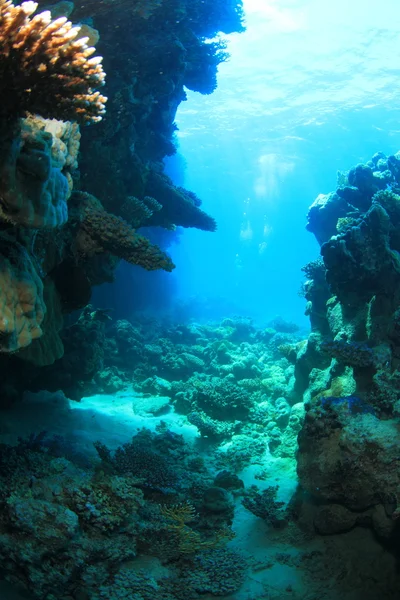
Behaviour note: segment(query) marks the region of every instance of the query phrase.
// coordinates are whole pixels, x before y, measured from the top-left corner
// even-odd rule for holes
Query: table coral
[[[148,223],[150,225],[160,225],[164,227],[169,227],[173,225],[185,227],[195,227],[202,230],[209,231],[216,231],[216,224],[215,220],[199,208],[200,200],[192,193],[181,187],[174,187],[170,178],[153,170],[149,174],[147,181],[146,194],[155,198],[162,205],[162,209],[153,214]]]

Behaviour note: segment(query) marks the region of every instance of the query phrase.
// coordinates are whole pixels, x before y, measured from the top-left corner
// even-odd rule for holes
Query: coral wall
[[[88,304],[93,285],[111,281],[118,262],[124,260],[147,270],[162,269],[170,272],[174,266],[169,256],[137,231],[142,226],[163,228],[173,234],[177,226],[215,231],[216,221],[200,208],[201,202],[193,193],[174,185],[164,172],[163,157],[174,154],[174,120],[177,108],[185,98],[184,86],[209,94],[215,89],[218,63],[227,58],[224,43],[206,43],[205,37],[214,37],[220,31],[242,31],[241,3],[162,0],[151,2],[89,2],[75,8],[72,2],[60,2],[41,12],[35,3],[28,2],[16,7],[10,1],[0,0],[0,71],[2,83],[0,121],[0,275],[2,294],[0,305],[0,370],[3,375],[3,401],[11,401],[22,387],[13,376],[22,366],[28,375],[22,386],[29,386],[30,373],[63,357],[62,316]],[[103,55],[107,80],[103,95],[99,90],[106,83],[101,57],[94,57],[94,42]],[[79,23],[76,28],[67,18]]]

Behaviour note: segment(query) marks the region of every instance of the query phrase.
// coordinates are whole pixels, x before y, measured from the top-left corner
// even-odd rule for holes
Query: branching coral
[[[133,227],[137,228],[146,224],[146,221],[151,218],[154,213],[162,209],[162,205],[158,202],[154,198],[147,196],[140,200],[134,197],[130,196],[126,200],[121,207],[121,216]]]
[[[210,539],[203,540],[198,532],[187,526],[187,523],[194,521],[197,517],[195,509],[190,503],[187,502],[176,505],[170,506],[161,506],[161,513],[171,522],[167,527],[170,531],[177,535],[178,539],[179,549],[182,554],[191,554],[196,553],[202,550],[207,550],[216,548],[226,543],[234,538],[234,532],[227,528],[216,531],[215,535]]]
[[[176,472],[173,471],[165,457],[160,453],[153,451],[148,445],[152,443],[152,439],[140,433],[133,437],[131,442],[117,448],[113,456],[110,451],[105,445],[100,442],[96,442],[95,446],[105,468],[120,475],[130,475],[138,479],[138,485],[147,490],[171,490],[178,485],[178,478]]]
[[[105,211],[99,201],[89,194],[80,193],[75,195],[75,200],[80,200],[77,209],[79,213],[80,228],[77,234],[74,245],[74,252],[77,258],[88,258],[105,252],[109,252],[132,264],[141,266],[147,270],[163,269],[170,272],[175,267],[169,257],[156,246],[151,244],[148,239],[138,235],[130,225],[122,219]]]
[[[261,491],[258,490],[257,486],[252,485],[246,492],[242,503],[245,508],[275,528],[279,528],[286,523],[286,513],[284,509],[284,502],[278,502],[276,498],[278,490],[278,486],[271,486]]]
[[[0,118],[9,122],[30,113],[37,113],[44,117],[53,117],[65,120],[77,120],[84,123],[99,121],[104,111],[105,98],[95,89],[103,84],[105,76],[101,66],[101,57],[89,58],[95,50],[86,46],[87,38],[77,39],[80,27],[75,27],[64,17],[52,21],[50,12],[46,11],[32,17],[37,7],[37,3],[29,1],[15,7],[10,0],[0,0],[0,93],[1,101]]]

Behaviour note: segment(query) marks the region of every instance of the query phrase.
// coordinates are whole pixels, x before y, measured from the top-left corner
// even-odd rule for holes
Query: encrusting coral
[[[32,17],[38,5],[30,0],[16,7],[10,0],[0,0],[0,96],[1,100],[0,121],[9,124],[28,113],[37,113],[44,117],[53,117],[65,120],[73,119],[83,123],[99,121],[104,113],[106,98],[95,89],[103,85],[105,76],[101,64],[101,57],[89,58],[96,50],[87,46],[87,38],[79,38],[79,27],[75,27],[64,17],[52,21],[50,10]]]

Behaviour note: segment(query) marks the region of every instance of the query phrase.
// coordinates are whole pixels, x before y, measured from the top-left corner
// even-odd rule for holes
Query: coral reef
[[[179,437],[174,438],[170,432],[154,434],[144,430],[133,439],[131,444],[117,450],[113,459],[103,444],[96,445],[103,462],[82,468],[71,458],[54,456],[56,445],[43,434],[20,440],[15,447],[0,443],[0,473],[1,487],[0,558],[4,575],[41,600],[84,597],[90,599],[131,597],[136,590],[143,597],[153,598],[156,590],[172,600],[183,598],[184,591],[197,598],[206,591],[216,596],[224,596],[237,590],[241,585],[246,567],[242,557],[221,547],[233,537],[225,517],[220,511],[218,517],[219,529],[211,523],[206,531],[196,511],[201,511],[204,519],[215,510],[191,491],[194,484],[199,486],[201,481],[206,491],[213,480],[205,469],[201,477],[187,469],[187,458],[196,458]],[[164,567],[165,576],[157,583],[131,562],[143,552],[159,555]],[[180,492],[176,486],[177,478],[169,477],[170,490],[163,491],[166,469],[183,476]],[[168,465],[154,469],[155,451],[168,455]],[[158,495],[150,496],[141,490],[145,478],[157,487]],[[177,529],[170,522],[183,522]],[[140,458],[134,449],[142,447]],[[171,495],[179,504],[171,505]],[[176,545],[177,534],[182,544]],[[186,523],[194,521],[191,529]],[[161,505],[162,499],[170,505]],[[235,566],[235,576],[230,572]]]
[[[0,350],[17,353],[10,360],[0,356],[0,370],[10,378],[4,384],[15,399],[17,372],[23,367],[30,382],[52,378],[51,364],[62,359],[66,340],[71,340],[70,331],[62,331],[61,318],[89,304],[92,286],[111,281],[120,259],[148,270],[174,268],[172,260],[164,251],[136,231],[142,227],[162,227],[166,233],[159,237],[165,247],[176,235],[176,227],[196,227],[206,231],[215,231],[216,221],[200,208],[201,202],[195,194],[173,184],[164,172],[163,157],[175,153],[174,120],[179,103],[185,99],[184,85],[190,81],[206,94],[214,89],[218,64],[227,57],[222,42],[205,43],[202,20],[206,18],[202,3],[188,3],[184,0],[129,5],[109,3],[79,6],[64,2],[48,7],[42,3],[26,2],[16,6],[10,0],[0,2],[0,69],[3,85],[0,119],[0,236],[10,245],[2,244],[1,259],[9,293],[5,294],[0,309],[2,335]],[[215,33],[243,29],[241,4],[220,3],[219,8],[209,6],[206,30]],[[100,57],[91,58],[95,50],[87,43],[100,45],[110,75],[107,81],[107,92],[112,97],[105,116],[105,98],[98,90],[106,81]],[[77,373],[85,379],[101,364],[94,359],[92,366],[79,366]],[[67,372],[59,376],[63,386],[70,376],[71,359],[62,361]],[[96,127],[79,130],[80,125],[100,122]],[[164,28],[166,14],[171,27]],[[74,27],[69,18],[82,24]],[[38,368],[46,368],[38,378]]]
[[[381,538],[395,538],[398,534],[395,522],[399,491],[398,484],[393,478],[397,458],[392,453],[397,444],[399,411],[400,352],[397,331],[397,315],[400,296],[400,274],[398,225],[400,221],[400,154],[387,157],[382,153],[376,153],[368,163],[357,165],[339,178],[337,191],[317,199],[310,208],[308,228],[321,244],[321,258],[303,269],[308,279],[304,291],[313,331],[307,342],[298,348],[295,363],[295,392],[305,400],[305,420],[299,436],[298,472],[301,485],[321,506],[315,517],[315,528],[325,534],[349,530],[357,524],[370,525]]]
[[[28,387],[34,391],[42,389],[57,390],[62,388],[69,397],[77,399],[92,393],[117,393],[133,386],[133,406],[137,414],[164,414],[173,409],[186,416],[189,422],[197,427],[202,436],[210,440],[228,440],[242,434],[241,448],[232,459],[236,465],[251,459],[251,450],[258,452],[254,447],[254,424],[260,428],[260,452],[268,446],[275,453],[295,453],[297,435],[303,416],[296,404],[294,366],[281,349],[283,339],[294,349],[299,341],[298,332],[282,333],[269,327],[267,332],[240,318],[226,319],[220,323],[180,325],[166,324],[144,318],[132,323],[116,320],[88,306],[82,313],[77,323],[60,333],[65,349],[64,356],[44,371],[33,372]],[[279,320],[279,328],[293,329],[290,323]]]

